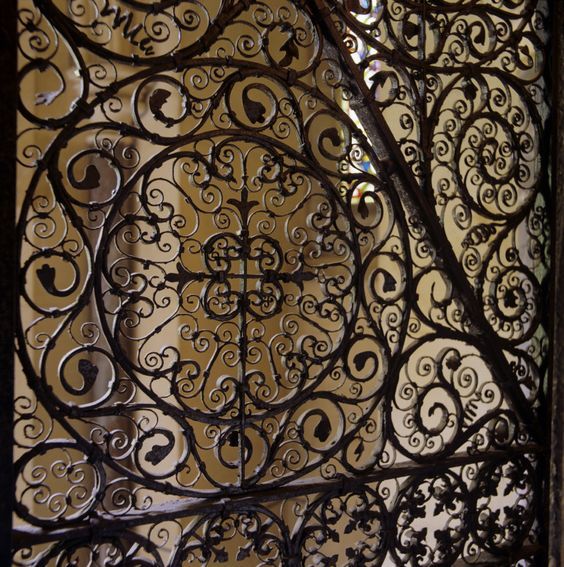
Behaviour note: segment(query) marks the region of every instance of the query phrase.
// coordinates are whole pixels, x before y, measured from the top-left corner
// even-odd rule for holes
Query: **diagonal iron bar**
[[[332,39],[360,97],[357,112],[362,121],[370,141],[381,151],[385,152],[384,160],[390,161],[389,176],[396,190],[404,200],[414,204],[429,234],[431,240],[442,260],[463,302],[472,323],[476,326],[482,351],[493,372],[493,376],[507,397],[509,402],[537,441],[543,438],[537,418],[525,396],[513,377],[513,372],[499,345],[499,339],[488,322],[473,289],[460,265],[446,234],[431,205],[417,183],[391,131],[369,91],[363,77],[343,42],[331,16],[333,10],[327,6],[325,0],[309,0],[312,9],[319,17],[326,29],[328,37]]]

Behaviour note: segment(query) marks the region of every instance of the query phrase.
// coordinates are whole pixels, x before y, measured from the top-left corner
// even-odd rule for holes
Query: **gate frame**
[[[17,270],[15,216],[16,210],[16,162],[17,124],[16,113],[18,101],[17,68],[17,0],[3,0],[0,21],[0,256],[1,260],[0,275],[0,566],[11,566],[11,539],[15,481],[13,477],[13,413],[15,338],[15,306],[18,293],[16,274]]]
[[[551,134],[551,146],[553,206],[552,229],[552,278],[549,303],[551,356],[549,362],[549,377],[547,391],[548,416],[550,431],[550,454],[548,459],[548,469],[545,474],[545,481],[548,485],[545,495],[547,512],[544,525],[548,524],[547,563],[548,567],[557,567],[564,564],[564,503],[562,499],[564,492],[564,392],[564,2],[553,0],[552,5],[554,12],[552,36],[552,59],[550,73],[552,80],[553,128]]]

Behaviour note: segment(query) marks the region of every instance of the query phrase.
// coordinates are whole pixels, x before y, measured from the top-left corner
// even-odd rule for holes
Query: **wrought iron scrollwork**
[[[538,434],[547,343],[542,299],[548,272],[547,184],[542,143],[547,115],[544,66],[548,10],[543,0],[481,3],[466,1],[184,0],[20,0],[19,250],[21,263],[15,422],[16,514],[14,561],[16,565],[170,565],[244,562],[249,565],[450,565],[456,562],[526,562],[540,549]]]
[[[183,511],[157,514],[149,525],[142,518],[123,530],[117,531],[108,524],[93,535],[76,534],[73,539],[20,548],[15,557],[15,565],[33,565],[33,557],[41,557],[43,564],[66,565],[73,561],[103,560],[108,565],[128,563],[139,565],[227,564],[236,561],[254,565],[361,565],[374,566],[407,562],[418,566],[451,565],[461,554],[469,564],[485,560],[495,564],[507,560],[507,551],[522,545],[535,521],[535,462],[529,457],[518,457],[509,460],[499,459],[440,470],[431,475],[412,470],[409,477],[397,476],[387,480],[371,481],[355,486],[329,484],[322,493],[294,491],[294,495],[269,502],[244,501],[211,506],[209,510],[196,513],[187,520]],[[529,554],[539,542],[529,541]],[[289,514],[296,522],[290,525],[285,519]],[[526,565],[528,561],[516,559],[515,564]]]

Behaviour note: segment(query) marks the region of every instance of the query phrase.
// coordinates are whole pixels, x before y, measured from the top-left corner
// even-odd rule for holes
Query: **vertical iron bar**
[[[552,249],[552,269],[551,296],[549,306],[549,314],[551,321],[551,349],[548,391],[548,403],[550,419],[550,459],[546,479],[549,486],[545,491],[545,531],[548,538],[548,553],[547,564],[551,567],[556,567],[564,564],[564,538],[562,532],[564,528],[564,505],[562,498],[564,491],[564,434],[562,428],[564,424],[564,164],[562,160],[564,156],[564,3],[555,1],[553,8],[552,63],[551,73],[552,85],[552,200],[553,204],[552,231],[553,236]]]
[[[2,250],[2,277],[0,281],[0,429],[0,484],[2,491],[0,497],[0,565],[9,565],[11,561],[11,545],[12,515],[14,494],[13,461],[13,432],[14,354],[15,312],[14,305],[17,298],[16,283],[16,236],[15,232],[16,156],[16,115],[18,90],[16,81],[17,29],[17,17],[16,0],[8,0],[2,3],[2,15],[0,19],[0,172],[1,187],[0,224],[0,250]]]
[[[241,239],[243,247],[242,256],[242,287],[240,303],[240,316],[241,320],[240,343],[240,358],[241,378],[239,398],[240,423],[239,440],[240,476],[240,487],[242,490],[245,486],[245,441],[246,417],[245,413],[246,391],[246,380],[247,366],[246,362],[247,354],[247,315],[248,311],[247,300],[247,291],[248,259],[247,254],[248,250],[246,247],[250,241],[249,236],[248,211],[247,205],[248,197],[247,178],[244,174],[241,198],[243,205],[241,208],[242,224]]]

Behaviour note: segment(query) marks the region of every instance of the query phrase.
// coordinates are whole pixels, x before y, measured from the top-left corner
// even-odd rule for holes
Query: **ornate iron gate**
[[[15,491],[14,564],[19,565],[376,565],[532,564],[543,553],[542,482],[544,384],[548,346],[545,302],[549,257],[545,63],[549,9],[545,0],[19,0],[19,62],[18,231],[20,260],[14,434]]]

